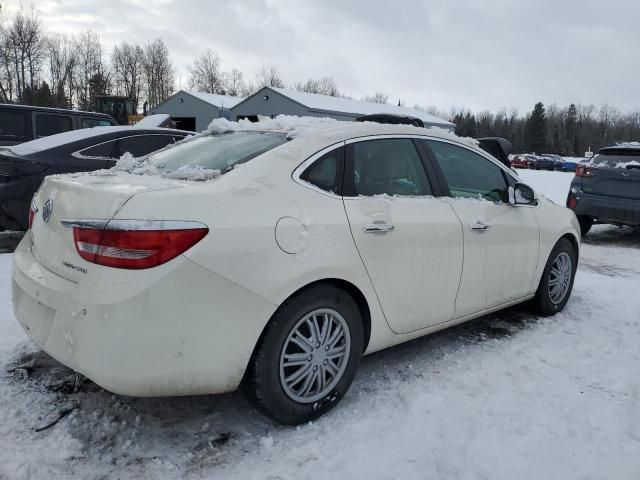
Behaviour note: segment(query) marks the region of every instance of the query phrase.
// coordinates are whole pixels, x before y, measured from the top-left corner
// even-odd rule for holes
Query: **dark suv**
[[[118,124],[111,116],[105,114],[71,110],[8,104],[0,104],[0,146],[7,146],[14,145],[47,136],[81,128],[89,128],[99,126],[110,126]]]
[[[594,222],[618,225],[640,226],[640,143],[631,143],[600,149],[598,153],[589,164],[578,164],[567,200],[567,207],[574,210],[580,223],[582,234],[585,235],[590,229]]]

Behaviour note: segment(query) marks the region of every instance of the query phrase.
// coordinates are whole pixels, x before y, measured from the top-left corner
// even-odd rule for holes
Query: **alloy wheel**
[[[299,403],[313,403],[328,395],[335,387],[342,377],[348,362],[351,346],[351,340],[348,326],[341,314],[332,309],[322,308],[308,313],[295,324],[285,341],[281,352],[279,365],[281,386],[288,397]]]

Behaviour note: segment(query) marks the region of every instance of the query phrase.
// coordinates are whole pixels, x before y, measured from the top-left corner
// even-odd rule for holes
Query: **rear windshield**
[[[168,149],[152,154],[149,158],[149,163],[157,168],[161,174],[169,174],[177,170],[184,171],[191,169],[199,169],[216,170],[223,174],[232,169],[237,165],[244,163],[286,142],[286,134],[277,132],[235,132],[204,136],[192,139]]]
[[[593,157],[592,163],[605,167],[612,167],[623,168],[636,166],[640,165],[640,149],[637,150],[633,149],[614,149],[610,150],[602,151]]]

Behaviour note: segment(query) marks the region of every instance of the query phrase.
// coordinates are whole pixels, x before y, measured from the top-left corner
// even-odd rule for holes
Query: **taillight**
[[[584,165],[578,165],[575,172],[576,176],[585,177],[591,177],[595,176],[595,170]]]
[[[567,200],[567,207],[571,209],[575,209],[577,205],[577,199],[574,195],[570,193]]]
[[[38,211],[38,209],[34,202],[32,202],[30,208],[28,218],[28,228],[31,229],[33,224],[33,221],[35,217],[35,215]]]
[[[205,225],[198,222],[116,220],[107,223],[105,228],[94,226],[96,222],[86,222],[86,227],[82,222],[64,221],[68,226],[72,226],[75,246],[78,253],[83,259],[96,264],[117,268],[130,269],[142,269],[151,268],[165,263],[183,253],[194,245],[207,235],[208,229]]]

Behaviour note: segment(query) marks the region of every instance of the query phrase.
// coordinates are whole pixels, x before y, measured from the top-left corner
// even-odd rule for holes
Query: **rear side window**
[[[82,150],[77,153],[80,155],[86,157],[116,158],[120,157],[116,148],[118,140],[111,140]]]
[[[339,148],[327,153],[317,160],[303,172],[300,178],[305,181],[323,190],[337,194],[340,190],[341,177],[339,174],[343,156],[343,148]]]
[[[169,149],[157,153],[149,157],[149,163],[157,168],[160,172],[164,174],[191,169],[199,169],[216,170],[223,174],[231,170],[237,165],[244,163],[269,151],[286,142],[286,134],[277,132],[242,131],[202,136],[189,140]]]
[[[139,135],[120,139],[119,144],[119,155],[122,155],[127,152],[136,157],[141,157],[161,149],[170,144],[175,142],[174,137],[169,135],[159,135]]]
[[[503,201],[507,199],[507,183],[501,168],[482,156],[462,147],[443,142],[431,140],[427,142],[448,184],[452,197],[480,198],[491,201]]]
[[[27,114],[23,112],[5,111],[0,111],[0,140],[5,141],[21,141],[27,139]]]
[[[42,137],[65,132],[73,129],[71,116],[47,114],[36,114],[36,137]]]
[[[113,123],[103,119],[91,118],[82,117],[80,122],[81,126],[81,128],[91,128],[101,126],[111,126],[112,124]]]
[[[420,156],[412,140],[408,139],[384,139],[380,140],[364,141],[353,144],[353,178],[356,195],[370,196],[383,194],[405,196],[420,196],[431,195],[432,191]]]

